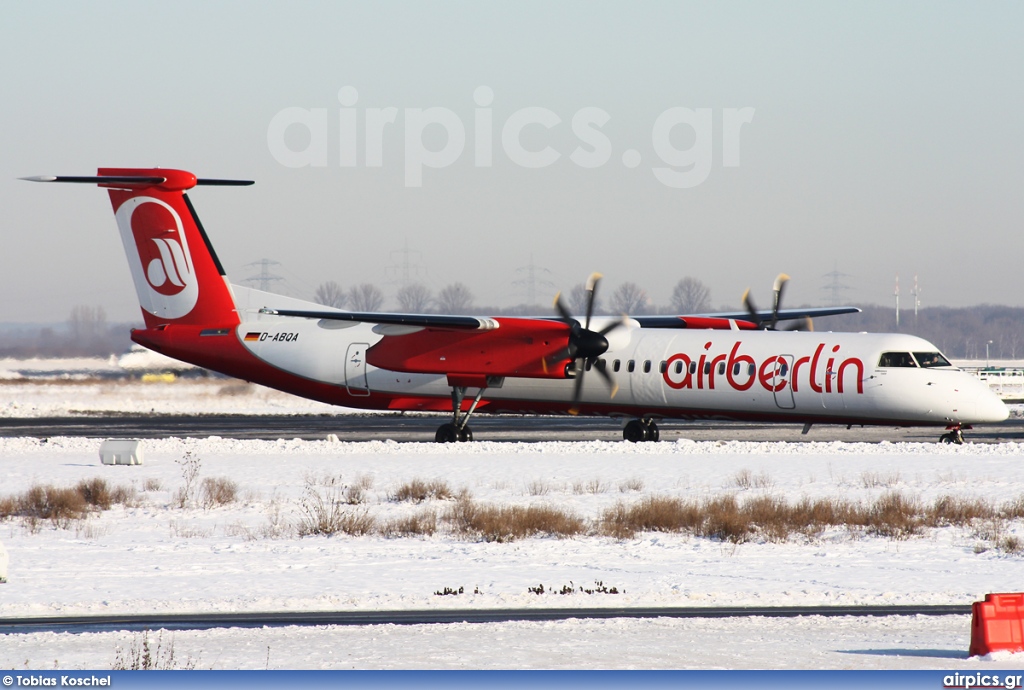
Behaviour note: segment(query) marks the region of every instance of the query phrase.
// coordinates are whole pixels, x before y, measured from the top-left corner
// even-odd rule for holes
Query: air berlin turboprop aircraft
[[[604,317],[591,314],[598,275],[588,281],[588,308],[582,324],[557,300],[558,317],[526,318],[348,312],[231,284],[185,191],[199,185],[249,185],[248,181],[198,179],[191,173],[177,170],[102,168],[97,176],[24,178],[36,181],[93,183],[108,189],[146,325],[131,332],[132,340],[155,351],[212,370],[322,402],[354,408],[451,412],[452,421],[439,426],[437,442],[472,441],[469,419],[475,412],[603,415],[625,417],[624,438],[629,441],[658,441],[657,420],[674,418],[764,421],[811,424],[943,426],[942,441],[962,442],[961,428],[973,423],[1002,421],[1009,415],[1005,405],[980,382],[952,366],[933,344],[916,337],[892,334],[820,333],[776,330],[777,322],[856,311],[852,308],[783,310],[778,307],[786,276],[777,281],[773,310],[758,312],[747,299],[747,312],[705,315]],[[606,385],[583,385],[592,368]]]

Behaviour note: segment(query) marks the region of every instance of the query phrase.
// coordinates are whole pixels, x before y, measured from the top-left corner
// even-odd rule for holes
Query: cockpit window
[[[940,352],[913,352],[914,356],[920,366],[924,368],[945,367],[951,367],[952,365]]]
[[[881,355],[878,366],[881,367],[907,367],[916,368],[917,364],[909,352],[886,352]]]

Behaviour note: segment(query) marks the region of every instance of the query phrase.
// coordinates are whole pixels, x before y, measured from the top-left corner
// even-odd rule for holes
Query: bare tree
[[[586,312],[587,296],[585,285],[581,283],[574,286],[569,293],[568,298],[568,305],[571,312],[574,316],[585,317]],[[601,313],[602,307],[602,303],[597,291],[595,291],[594,307],[593,313]]]
[[[339,309],[343,309],[347,301],[348,297],[342,287],[336,281],[327,281],[319,285],[314,294],[314,301],[323,305]]]
[[[633,314],[642,314],[646,312],[649,301],[646,292],[635,283],[627,282],[620,285],[613,294],[611,301],[611,306],[612,310],[618,313]]]
[[[692,314],[708,312],[711,308],[710,289],[700,281],[691,277],[683,277],[674,287],[671,299],[671,304],[675,314]]]
[[[447,286],[440,291],[437,300],[438,306],[442,313],[452,314],[465,313],[471,306],[474,298],[469,288],[464,284],[460,282],[456,282]]]
[[[408,313],[423,313],[428,309],[433,301],[433,297],[430,290],[424,285],[420,283],[413,283],[400,288],[396,296],[401,311]]]
[[[374,285],[370,283],[362,283],[351,288],[349,292],[348,299],[354,311],[367,312],[372,312],[380,310],[384,300],[382,291]]]

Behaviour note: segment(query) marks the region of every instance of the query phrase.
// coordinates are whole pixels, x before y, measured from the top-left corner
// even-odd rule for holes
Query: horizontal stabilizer
[[[162,185],[168,181],[168,177],[133,175],[90,176],[64,176],[41,175],[18,178],[24,181],[78,183],[113,185],[143,186]],[[195,180],[195,186],[247,186],[255,184],[253,180],[236,180],[200,178]]]

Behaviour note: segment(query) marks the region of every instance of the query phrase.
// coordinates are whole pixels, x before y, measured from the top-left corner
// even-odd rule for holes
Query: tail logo
[[[140,196],[128,199],[119,207],[115,214],[129,262],[131,271],[142,308],[154,315],[170,319],[183,317],[193,310],[198,300],[198,283],[180,215],[168,203],[152,197]]]

